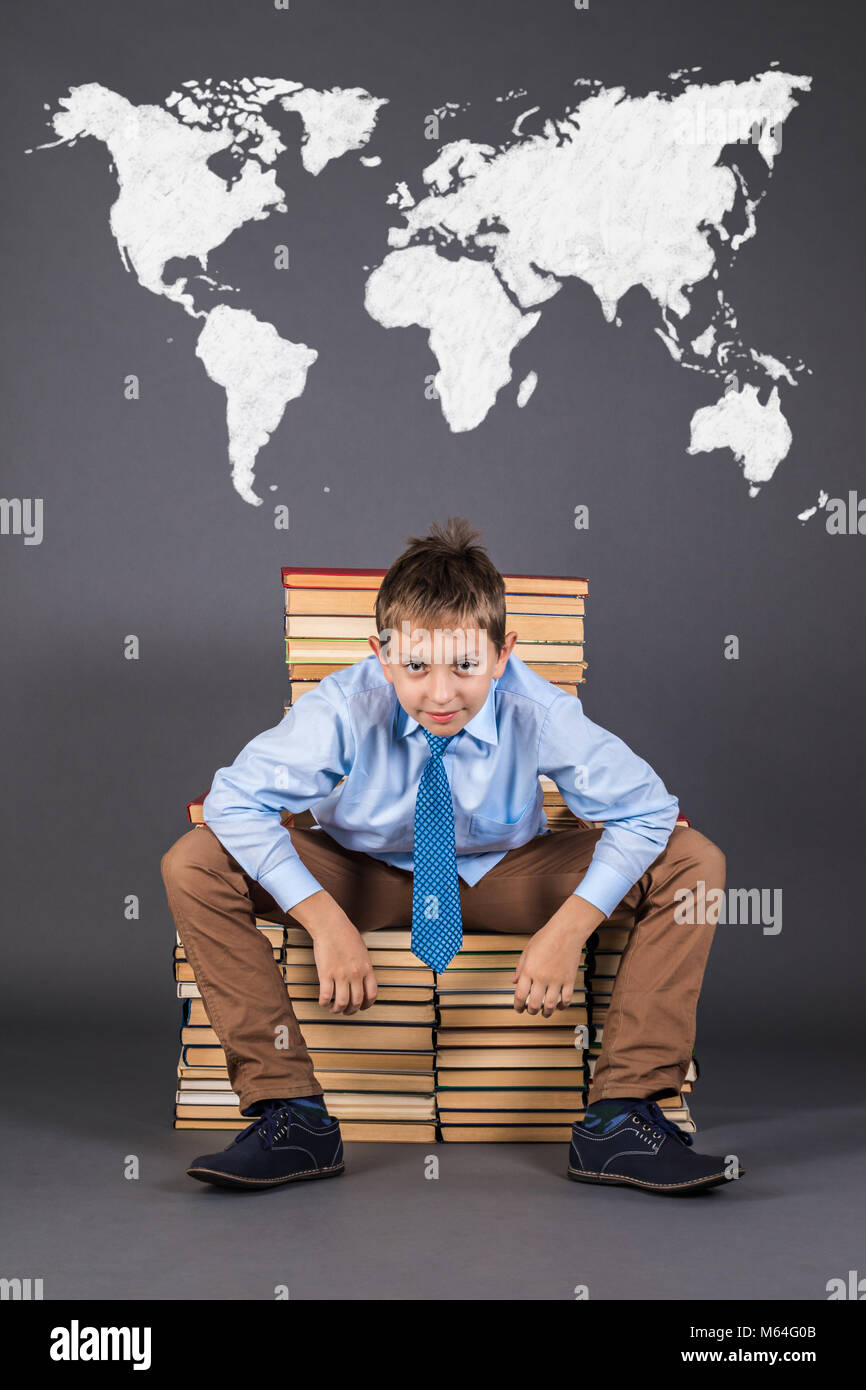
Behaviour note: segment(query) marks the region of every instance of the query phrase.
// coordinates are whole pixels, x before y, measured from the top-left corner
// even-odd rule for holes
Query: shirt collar
[[[494,745],[498,745],[498,734],[495,711],[495,692],[498,682],[495,677],[491,682],[487,698],[484,705],[467,723],[460,732],[465,732],[482,741]],[[418,721],[407,713],[395,696],[395,720],[394,729],[396,738],[404,738],[420,727]]]

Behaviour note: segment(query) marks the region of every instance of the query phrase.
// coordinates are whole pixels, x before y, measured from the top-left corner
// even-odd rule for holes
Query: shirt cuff
[[[584,877],[574,891],[574,895],[580,896],[605,913],[607,918],[634,885],[628,878],[601,861],[592,860]]]
[[[273,898],[284,912],[290,912],[291,908],[313,893],[322,890],[322,886],[298,857],[285,859],[261,876],[258,881]]]

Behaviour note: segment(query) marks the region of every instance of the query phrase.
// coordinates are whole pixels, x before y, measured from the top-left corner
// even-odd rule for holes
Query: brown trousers
[[[323,1093],[269,943],[255,925],[256,918],[289,925],[300,925],[240,866],[206,825],[185,832],[162,857],[161,868],[169,906],[208,1014],[225,1053],[229,1078],[243,1111],[267,1097],[288,1097]],[[615,909],[618,919],[626,909],[634,918],[605,1018],[602,1047],[586,1103],[610,1097],[641,1097],[682,1087],[695,1037],[697,1003],[715,924],[678,924],[674,918],[676,890],[725,887],[725,857],[719,848],[693,827],[674,827],[668,845]],[[575,826],[542,835],[507,853],[474,887],[458,882],[464,931],[535,933],[573,892],[588,866],[601,830]],[[413,875],[362,852],[346,850],[323,830],[287,828],[299,857],[362,932],[385,927],[411,927]],[[289,1048],[276,1047],[277,1030],[288,1030]]]

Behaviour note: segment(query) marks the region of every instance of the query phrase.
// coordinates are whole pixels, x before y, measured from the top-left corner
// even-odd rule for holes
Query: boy
[[[254,924],[256,916],[305,927],[312,936],[321,1004],[344,1016],[369,1008],[377,996],[376,979],[360,932],[411,923],[414,954],[440,971],[460,948],[463,930],[533,933],[514,974],[514,1009],[548,1017],[570,1003],[584,941],[621,901],[636,912],[611,999],[584,1120],[573,1125],[567,1172],[575,1180],[628,1185],[674,1195],[726,1181],[725,1159],[695,1153],[692,1139],[666,1118],[656,1101],[680,1092],[694,1042],[697,1001],[715,923],[678,925],[674,912],[677,890],[724,887],[725,859],[720,849],[692,827],[675,827],[679,806],[649,765],[584,714],[580,701],[537,675],[512,654],[518,633],[505,633],[505,583],[466,521],[455,519],[416,538],[388,570],[377,595],[372,655],[319,681],[275,726],[253,739],[229,767],[218,770],[203,807],[205,826],[186,831],[161,860],[168,901],[245,1116],[256,1117],[223,1151],[197,1157],[186,1171],[199,1180],[244,1190],[339,1174],[345,1169],[339,1123],[324,1109],[323,1094],[269,945]],[[538,774],[550,776],[577,817],[605,822],[603,831],[577,826],[549,832]],[[314,807],[316,829],[287,828],[280,816]]]

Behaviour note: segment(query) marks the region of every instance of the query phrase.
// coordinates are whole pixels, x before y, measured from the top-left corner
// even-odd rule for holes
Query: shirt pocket
[[[472,849],[482,849],[486,851],[505,850],[524,844],[537,833],[539,794],[538,790],[514,820],[510,821],[498,820],[476,812],[471,818],[469,828],[469,840]]]

